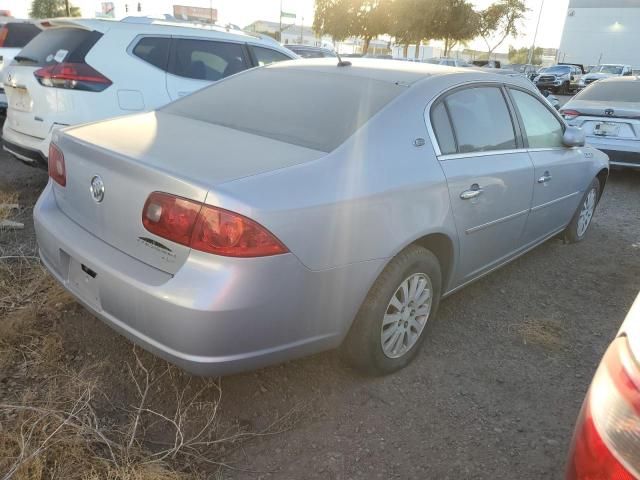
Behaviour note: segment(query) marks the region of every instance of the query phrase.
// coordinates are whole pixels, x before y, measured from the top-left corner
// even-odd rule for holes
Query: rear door
[[[58,89],[41,85],[34,75],[37,70],[63,62],[84,63],[84,57],[103,34],[77,27],[48,28],[27,44],[14,59],[14,63],[5,70],[5,91],[8,98],[8,108],[7,121],[10,127],[17,132],[41,139],[45,138],[53,126],[53,119],[58,111]]]
[[[518,251],[522,245],[522,236],[530,206],[532,191],[533,167],[529,156],[523,146],[517,124],[505,98],[505,93],[499,85],[465,87],[455,91],[437,102],[431,109],[431,123],[439,143],[439,159],[448,183],[451,204],[458,232],[461,256],[456,277],[458,281],[463,283],[499,264]]]
[[[548,103],[536,95],[523,89],[508,88],[520,120],[524,137],[534,168],[533,199],[524,237],[526,243],[534,243],[555,232],[567,225],[575,212],[583,190],[589,183],[589,160],[582,148],[570,148],[563,145],[564,124],[552,110]]]
[[[166,84],[171,100],[175,100],[179,98],[190,94],[219,80],[252,67],[246,46],[242,43],[224,42],[215,40],[173,37],[169,58],[169,65]]]

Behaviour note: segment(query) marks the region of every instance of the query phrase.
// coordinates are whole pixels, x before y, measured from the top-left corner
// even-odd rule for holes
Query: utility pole
[[[65,0],[66,15],[67,17],[71,17],[70,7],[69,0]]]
[[[536,28],[534,36],[533,43],[530,50],[527,64],[532,64],[535,47],[540,22],[542,13],[543,11],[545,0],[542,0],[542,1],[537,21]]]
[[[302,46],[303,42],[303,31],[304,17],[301,18],[300,35],[300,42],[299,42]]]
[[[278,39],[277,39],[281,44],[282,42],[282,0],[280,0],[279,20],[279,24]]]

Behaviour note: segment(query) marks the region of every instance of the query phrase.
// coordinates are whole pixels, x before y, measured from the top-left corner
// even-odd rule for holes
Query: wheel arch
[[[415,240],[409,245],[418,245],[431,251],[438,258],[442,272],[442,284],[443,292],[447,291],[452,276],[454,265],[455,252],[453,240],[447,234],[437,232],[425,235]]]
[[[604,168],[600,170],[596,176],[600,184],[599,200],[602,197],[606,184],[609,174],[609,169],[605,168]]]

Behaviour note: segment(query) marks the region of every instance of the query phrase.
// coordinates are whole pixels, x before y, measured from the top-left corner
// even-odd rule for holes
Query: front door
[[[474,86],[455,91],[434,105],[431,112],[432,125],[439,144],[439,159],[447,180],[450,198],[459,238],[460,257],[454,281],[461,284],[490,269],[516,253],[522,247],[522,236],[527,219],[532,195],[533,167],[529,155],[522,147],[513,114],[508,108],[502,88],[495,86]]]
[[[583,149],[565,147],[563,143],[564,125],[545,102],[528,92],[510,88],[510,93],[521,120],[524,136],[528,146],[528,151],[534,166],[533,201],[524,236],[526,243],[535,243],[565,227],[570,221],[582,196],[584,187],[589,184],[589,176],[588,160]]]

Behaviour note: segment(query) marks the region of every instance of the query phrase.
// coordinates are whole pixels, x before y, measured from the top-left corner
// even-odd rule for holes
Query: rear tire
[[[361,307],[341,348],[343,359],[352,366],[365,373],[375,375],[382,375],[394,372],[406,366],[415,357],[426,336],[426,331],[437,311],[441,293],[441,269],[438,260],[431,251],[413,244],[396,256],[385,268],[373,285]]]
[[[594,178],[581,200],[572,220],[565,230],[563,236],[565,243],[573,244],[582,241],[586,236],[591,225],[592,219],[599,201],[600,195],[600,183],[597,178]]]

